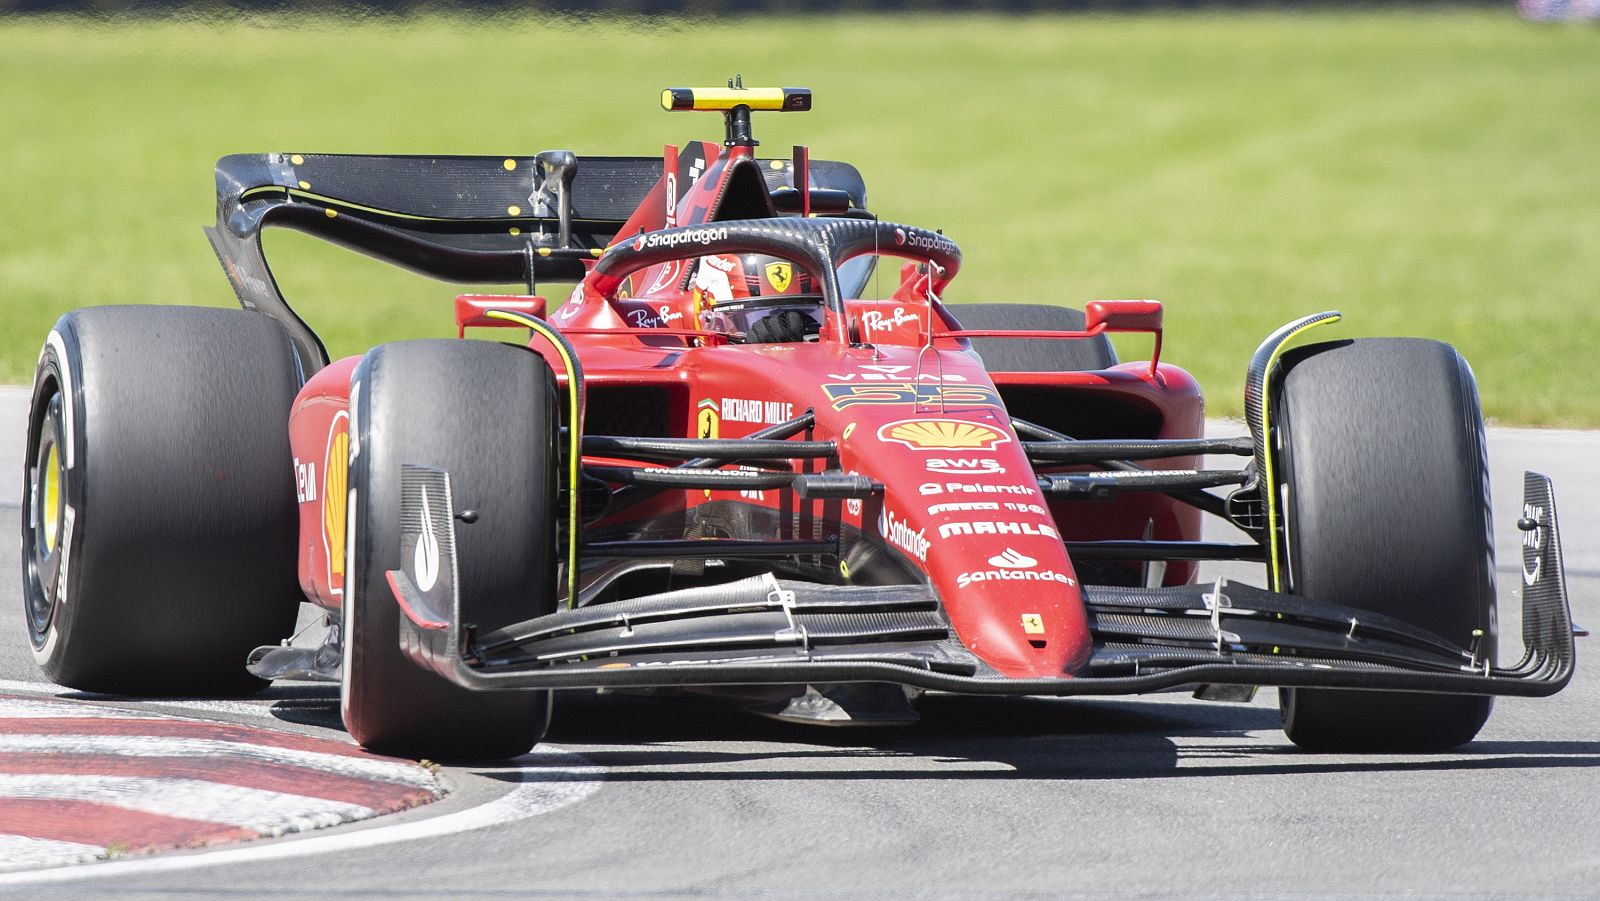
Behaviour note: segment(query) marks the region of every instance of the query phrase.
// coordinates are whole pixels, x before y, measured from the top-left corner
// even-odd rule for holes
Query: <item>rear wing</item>
[[[294,229],[431,277],[457,283],[499,284],[522,283],[532,293],[539,281],[580,281],[586,273],[585,261],[595,259],[626,225],[654,229],[664,226],[663,198],[641,210],[662,189],[663,162],[657,157],[577,157],[569,151],[548,151],[532,156],[391,156],[281,153],[229,155],[217,161],[217,226],[204,229],[243,307],[275,317],[289,329],[307,377],[327,363],[326,347],[283,298],[264,256],[260,234],[267,226]],[[858,171],[846,162],[810,161],[810,188],[843,191],[854,209],[866,209],[866,189]],[[706,166],[704,145],[696,142],[679,153],[677,184],[681,193]],[[790,190],[791,166],[780,160],[760,160],[769,193]]]

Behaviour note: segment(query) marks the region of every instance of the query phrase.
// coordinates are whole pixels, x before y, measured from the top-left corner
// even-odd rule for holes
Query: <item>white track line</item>
[[[48,682],[0,679],[0,691],[45,693],[55,700],[78,704],[95,705],[97,709],[117,711],[130,709],[111,705],[122,703],[136,703],[141,707],[156,707],[180,710],[195,710],[274,720],[278,719],[272,711],[272,705],[281,701],[337,703],[337,697],[331,692],[327,698],[307,697],[264,697],[258,700],[168,699],[101,697],[97,696],[81,697],[79,692]],[[147,712],[146,716],[161,716]]]
[[[72,693],[73,689],[68,689],[50,682],[42,681],[35,681],[0,679],[0,691],[45,692],[53,696],[59,693]]]
[[[321,772],[405,785],[437,792],[437,782],[428,771],[411,762],[364,758],[232,741],[151,736],[18,734],[0,734],[0,753],[44,753],[117,755],[139,757],[225,757],[297,766]]]
[[[0,774],[0,798],[82,802],[205,822],[220,823],[269,835],[276,835],[331,826],[376,815],[370,807],[306,796],[192,779],[86,775],[26,774]]]
[[[36,699],[0,698],[0,719],[67,718],[112,718],[134,720],[170,720],[174,718],[164,714],[145,712],[121,708],[95,705],[58,699]]]
[[[237,863],[251,863],[349,851],[448,835],[500,825],[548,813],[592,796],[602,787],[603,768],[587,764],[582,757],[552,748],[538,748],[530,755],[521,759],[520,786],[494,801],[452,814],[410,821],[405,823],[269,843],[249,844],[222,850],[117,861],[36,871],[0,874],[0,885],[21,885],[65,882],[96,878],[126,878]]]
[[[0,834],[0,866],[10,869],[29,867],[59,866],[94,861],[104,856],[107,850],[103,847],[73,842],[40,839],[22,835]]]

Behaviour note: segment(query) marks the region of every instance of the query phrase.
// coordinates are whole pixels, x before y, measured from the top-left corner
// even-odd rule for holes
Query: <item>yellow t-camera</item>
[[[810,111],[812,96],[809,88],[734,88],[669,88],[662,91],[661,102],[666,111],[730,111],[741,105],[753,111]]]

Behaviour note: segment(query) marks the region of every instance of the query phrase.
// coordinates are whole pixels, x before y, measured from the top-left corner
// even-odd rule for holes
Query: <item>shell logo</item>
[[[346,481],[349,450],[348,415],[342,412],[335,417],[329,433],[324,474],[324,547],[327,561],[330,590],[334,593],[342,593],[344,579],[345,557],[347,489]]]
[[[983,424],[947,419],[919,419],[891,422],[877,430],[880,440],[897,442],[915,450],[992,450],[1000,444],[1010,441],[1009,437],[1000,430]]]

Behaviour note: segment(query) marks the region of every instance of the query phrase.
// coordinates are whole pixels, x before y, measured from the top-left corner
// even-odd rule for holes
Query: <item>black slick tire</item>
[[[1378,611],[1435,632],[1466,649],[1475,645],[1491,660],[1495,649],[1495,582],[1484,432],[1475,384],[1467,365],[1448,344],[1417,339],[1365,339],[1308,346],[1286,354],[1274,408],[1279,484],[1284,487],[1288,586],[1293,593]],[[1447,750],[1472,740],[1487,719],[1492,699],[1486,696],[1303,689],[1281,689],[1280,706],[1285,732],[1296,745],[1316,751],[1408,752]]]
[[[1115,351],[1109,339],[1102,335],[1079,340],[1011,338],[973,338],[970,343],[983,360],[987,369],[994,372],[1041,372],[1094,371],[1108,368],[1118,363]],[[1082,331],[1085,326],[1085,314],[1077,309],[1046,305],[1006,303],[965,303],[946,306],[964,328],[972,330],[1021,330]]]
[[[24,611],[34,656],[46,675],[60,684],[85,691],[155,695],[215,695],[257,690],[267,684],[244,671],[249,650],[289,636],[301,598],[296,575],[297,516],[287,418],[300,381],[291,342],[282,327],[263,314],[189,307],[121,306],[77,310],[60,318],[46,342],[36,372],[27,434],[22,519]]]
[[[342,618],[344,653],[341,709],[348,732],[363,746],[378,752],[435,760],[502,759],[525,753],[542,737],[549,719],[550,692],[480,692],[461,688],[405,658],[398,643],[399,608],[384,575],[400,567],[401,465],[407,463],[439,467],[450,473],[456,509],[477,511],[475,523],[456,523],[458,582],[465,606],[481,628],[495,628],[555,609],[555,440],[559,431],[553,376],[543,360],[525,348],[479,341],[419,340],[382,345],[369,352],[352,376],[351,440],[348,478],[352,531],[347,543],[347,582]]]

